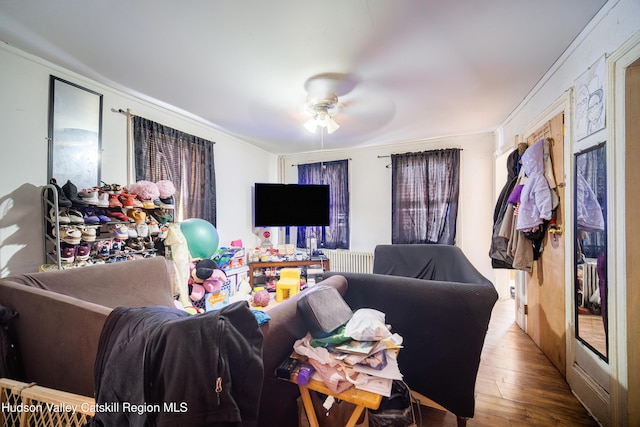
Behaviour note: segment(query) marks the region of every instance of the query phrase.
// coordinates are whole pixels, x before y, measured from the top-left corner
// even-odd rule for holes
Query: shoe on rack
[[[161,224],[167,224],[165,223],[170,222],[173,220],[172,216],[165,211],[161,208],[157,208],[159,209],[155,209],[152,213],[153,217]]]
[[[61,262],[66,263],[73,263],[75,259],[76,253],[76,245],[70,244],[68,245],[64,245],[61,247],[60,260]]]
[[[88,259],[90,255],[91,251],[91,246],[89,243],[85,242],[81,242],[76,248],[75,256],[76,260],[84,261]]]
[[[91,208],[87,208],[83,210],[83,218],[85,223],[88,224],[98,224],[101,222],[99,218],[95,213],[95,210]]]
[[[149,228],[147,224],[145,223],[141,223],[136,225],[136,230],[138,234],[138,236],[144,238],[148,237],[149,233]]]
[[[114,210],[110,210],[106,213],[115,220],[124,221],[130,221],[130,218],[119,210],[117,209],[112,209]]]
[[[84,224],[84,216],[79,210],[71,208],[68,209],[68,214],[70,221],[71,224]]]
[[[50,179],[50,184],[54,186],[56,190],[58,198],[58,207],[70,207],[72,206],[72,202],[67,198],[64,192],[58,185],[54,177]],[[49,201],[53,204],[54,201],[53,201],[52,197],[49,197]]]
[[[101,224],[102,223],[106,223],[111,222],[111,218],[108,216],[106,214],[105,210],[101,208],[96,208],[94,211],[95,214],[98,218]]]
[[[150,236],[149,235],[149,239],[144,241],[144,247],[147,249],[152,250],[150,249],[155,249],[155,243],[152,237]]]
[[[107,184],[103,181],[101,181],[102,185],[101,189],[104,191],[108,192],[110,194],[114,194],[118,195],[122,192],[122,187],[118,184]]]
[[[165,209],[174,209],[175,207],[175,201],[174,196],[170,196],[166,198],[160,198],[161,204],[160,206]]]
[[[119,199],[118,195],[109,193],[109,207],[123,207],[123,205],[121,201]]]
[[[151,218],[151,219],[148,225],[149,225],[149,235],[153,236],[157,236],[159,233],[160,232],[159,225],[156,219],[152,217]]]
[[[97,243],[96,244],[96,249],[98,256],[103,257],[107,257],[110,255],[110,251],[112,242],[109,240],[104,240]]]
[[[80,230],[81,234],[81,239],[86,242],[93,242],[96,240],[97,230],[97,226],[79,226],[78,229]]]
[[[88,188],[84,188],[79,191],[78,194],[81,199],[90,205],[94,205],[94,206],[98,205],[99,201],[98,197],[99,189],[95,187],[90,187]]]
[[[141,224],[145,223],[146,219],[146,212],[143,211],[139,209],[132,209],[128,211],[128,216],[132,219],[133,219],[136,224]]]
[[[110,253],[113,254],[119,254],[122,250],[123,248],[122,241],[118,239],[115,239],[112,243]]]
[[[55,207],[52,207],[49,212],[51,221],[55,223],[56,219],[56,215],[58,219],[58,223],[61,225],[65,225],[70,224],[71,221],[65,208],[61,208],[58,212]]]
[[[134,239],[138,237],[138,234],[134,224],[129,224],[128,229],[128,235],[129,239]]]
[[[77,187],[69,180],[63,185],[62,189],[65,194],[70,201],[74,205],[83,207],[89,204],[83,200],[79,197]]]
[[[97,195],[98,201],[97,206],[102,207],[104,208],[109,207],[109,203],[110,195],[108,192],[104,192],[103,190],[99,190]]]
[[[75,226],[67,226],[61,227],[60,234],[60,240],[70,245],[77,245],[80,243],[82,235],[81,231]]]
[[[128,228],[126,225],[122,224],[115,224],[110,227],[111,235],[116,239],[126,240],[128,237]]]
[[[129,239],[127,243],[128,247],[135,251],[141,251],[145,249],[144,244],[142,238],[138,237],[138,238]]]

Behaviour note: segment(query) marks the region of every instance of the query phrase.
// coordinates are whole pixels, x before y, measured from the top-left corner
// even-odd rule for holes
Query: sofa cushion
[[[136,307],[150,305],[157,305],[174,306],[172,292],[171,277],[168,273],[169,266],[165,257],[156,257],[73,269],[57,270],[12,276],[1,280],[5,280],[62,294],[110,308],[121,306]]]

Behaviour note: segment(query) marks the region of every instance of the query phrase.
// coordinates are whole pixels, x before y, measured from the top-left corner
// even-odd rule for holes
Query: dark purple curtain
[[[166,179],[172,181],[176,188],[175,200],[176,204],[176,212],[182,219],[193,218],[202,218],[216,226],[216,205],[214,155],[214,143],[210,141],[188,134],[140,117],[135,116],[133,129],[134,139],[136,180],[147,180],[153,182]]]
[[[297,227],[297,247],[307,247],[307,237],[317,237],[319,247],[330,249],[349,249],[349,198],[348,175],[348,159],[328,162],[305,164],[298,165],[298,184],[328,184],[330,188],[330,225],[326,227]]]
[[[422,243],[455,244],[457,211],[458,210],[460,149],[445,149],[392,155],[392,244],[417,244]]]

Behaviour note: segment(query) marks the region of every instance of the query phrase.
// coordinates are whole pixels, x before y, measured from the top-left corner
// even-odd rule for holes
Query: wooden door
[[[536,344],[545,354],[561,373],[566,377],[566,347],[565,286],[572,285],[565,283],[565,239],[566,233],[553,235],[547,232],[544,238],[541,256],[534,264],[532,273],[527,273],[527,332]],[[551,138],[550,150],[559,203],[554,212],[554,218],[558,226],[566,228],[563,220],[565,204],[564,153],[564,139],[563,134],[564,114],[560,113],[527,138],[527,144],[531,145],[542,138]]]

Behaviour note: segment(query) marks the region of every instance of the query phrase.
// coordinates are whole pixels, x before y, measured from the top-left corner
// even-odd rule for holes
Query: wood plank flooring
[[[467,421],[467,427],[538,426],[598,426],[597,422],[592,418],[572,393],[564,378],[529,337],[516,324],[514,318],[514,301],[510,299],[498,301],[494,309],[482,354],[476,387],[476,405],[475,416]],[[422,426],[456,427],[456,417],[452,414],[423,406],[422,415]]]

